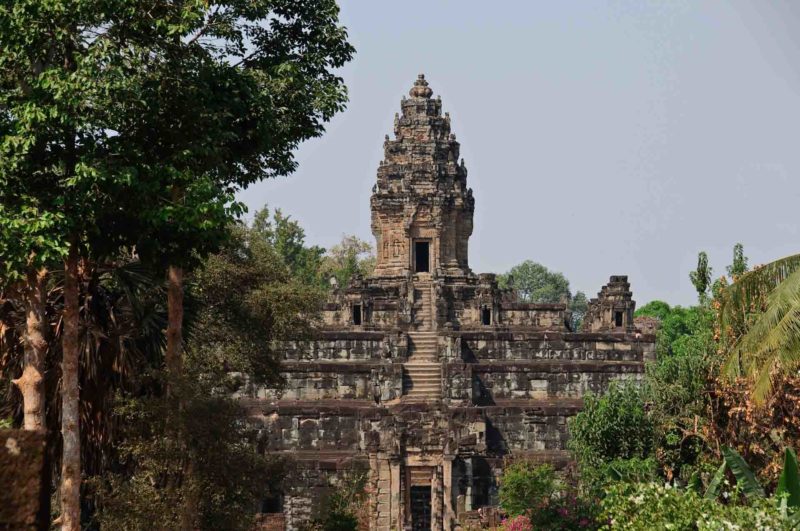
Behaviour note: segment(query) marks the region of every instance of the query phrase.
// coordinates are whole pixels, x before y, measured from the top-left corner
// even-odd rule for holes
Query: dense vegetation
[[[186,278],[185,359],[181,378],[169,377],[163,365],[166,318],[164,281],[134,257],[128,256],[102,270],[89,271],[80,295],[86,332],[81,359],[81,401],[83,473],[88,480],[83,488],[84,526],[112,529],[139,529],[154,525],[158,528],[249,529],[262,499],[279,491],[284,464],[260,452],[245,421],[246,413],[232,396],[252,385],[281,386],[277,363],[269,347],[274,339],[305,337],[313,324],[321,302],[329,288],[329,275],[346,281],[353,265],[340,257],[352,255],[353,237],[347,237],[332,251],[306,245],[303,229],[281,212],[264,209],[256,212],[250,225],[239,222],[228,225],[225,241],[216,252],[201,259]],[[22,423],[22,398],[8,380],[21,371],[23,356],[22,332],[25,320],[20,310],[23,303],[12,295],[2,300],[3,402],[0,417],[8,427]],[[54,321],[47,334],[53,338],[48,354],[46,389],[56,388],[59,329]],[[48,286],[46,315],[57,316],[62,306],[61,286],[53,280]],[[47,414],[52,424],[58,416],[58,394],[48,392]],[[355,509],[340,503],[338,513],[343,519],[354,519]],[[52,431],[51,449],[57,462],[57,430]],[[369,267],[369,248],[366,257],[355,261],[358,267]]]
[[[196,375],[220,364],[247,363],[242,357],[221,359],[213,337],[202,337],[202,322],[219,318],[206,304],[220,294],[194,293],[187,284],[215,270],[208,257],[236,247],[237,235],[230,227],[245,209],[234,200],[236,192],[261,179],[290,174],[295,168],[294,151],[301,141],[321,135],[331,117],[344,108],[348,93],[336,71],[354,55],[334,0],[299,2],[292,0],[217,0],[213,1],[95,0],[54,1],[22,0],[0,5],[0,267],[2,360],[12,424],[46,432],[58,495],[55,523],[68,530],[79,529],[98,508],[113,508],[111,501],[95,504],[81,479],[108,471],[124,477],[152,470],[137,486],[159,492],[135,491],[152,502],[182,503],[171,510],[184,529],[206,524],[199,521],[246,504],[247,492],[210,501],[213,506],[199,507],[197,493],[209,484],[203,446],[196,439],[188,413],[223,382]],[[273,315],[259,315],[253,304],[286,302],[266,287],[287,274],[251,269],[250,299],[230,311],[268,325],[268,337],[279,337],[295,324],[286,315],[310,301],[302,296],[293,306],[272,308]],[[125,429],[146,428],[158,417],[165,429],[126,437],[161,438],[157,444],[122,446],[116,439]],[[112,413],[120,393],[141,400],[119,417]],[[235,451],[242,441],[220,438],[213,451]],[[147,457],[137,449],[162,447],[165,452]],[[209,407],[225,417],[231,410],[216,402]],[[220,428],[236,424],[228,417],[220,419]],[[230,324],[239,316],[234,313],[218,325]]]
[[[690,278],[698,293],[698,304],[689,308],[673,307],[658,300],[641,307],[635,315],[658,319],[657,360],[648,366],[642,382],[613,385],[603,396],[587,396],[584,410],[568,424],[578,473],[559,476],[549,468],[520,462],[506,469],[501,480],[500,503],[508,517],[502,527],[507,530],[548,529],[794,529],[800,525],[800,483],[795,450],[800,444],[800,426],[797,421],[798,387],[795,343],[797,258],[792,257],[749,271],[742,245],[736,245],[732,264],[726,268],[732,284],[724,277],[714,281],[704,252]],[[552,519],[547,508],[557,506],[566,493],[578,501],[560,511],[561,518]],[[762,363],[772,364],[766,374]]]

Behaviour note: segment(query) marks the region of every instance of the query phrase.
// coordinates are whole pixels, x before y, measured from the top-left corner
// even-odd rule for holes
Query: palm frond
[[[725,332],[738,323],[750,313],[756,310],[755,306],[763,303],[765,297],[775,289],[800,268],[800,254],[795,254],[756,268],[740,277],[724,290],[720,308],[722,331]]]
[[[746,376],[754,383],[754,400],[761,404],[772,391],[772,377],[775,371],[787,371],[796,368],[800,362],[800,352],[797,347],[800,343],[800,255],[793,255],[759,268],[744,275],[724,291],[721,302],[721,326],[724,337],[733,337],[733,343],[729,349],[722,373],[729,377]]]

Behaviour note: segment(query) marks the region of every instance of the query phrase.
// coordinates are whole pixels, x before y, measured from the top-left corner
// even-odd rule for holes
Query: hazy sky
[[[348,232],[374,243],[370,230],[369,196],[382,155],[383,135],[392,133],[393,116],[418,73],[425,73],[435,94],[440,94],[461,146],[476,200],[475,229],[470,242],[470,265],[475,272],[502,272],[528,258],[564,273],[574,289],[594,295],[612,274],[628,274],[638,303],[657,298],[686,305],[696,298],[688,277],[699,250],[707,250],[716,273],[723,274],[735,242],[741,241],[753,264],[765,262],[800,250],[800,0],[720,1],[592,1],[342,0],[342,19],[358,52],[353,62],[341,72],[350,90],[349,108],[332,121],[324,137],[305,143],[298,151],[299,170],[292,176],[254,185],[240,196],[252,210],[269,203],[300,221],[311,243],[330,247]]]

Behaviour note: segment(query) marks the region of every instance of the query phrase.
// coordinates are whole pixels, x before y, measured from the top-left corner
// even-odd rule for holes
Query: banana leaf
[[[715,473],[706,490],[704,497],[708,499],[715,499],[719,497],[721,489],[722,483],[724,479],[726,467],[726,463],[723,459],[722,463]]]
[[[788,507],[793,508],[800,507],[800,475],[798,468],[797,456],[792,448],[786,448],[785,453],[784,467],[779,480],[776,492],[776,496],[786,496]]]
[[[693,472],[688,481],[687,486],[688,489],[700,494],[702,490],[702,481],[698,472]]]
[[[737,480],[737,484],[742,488],[742,492],[749,498],[763,498],[766,496],[763,488],[759,483],[754,474],[740,454],[730,447],[723,447],[722,452],[725,458],[725,462],[733,473]]]

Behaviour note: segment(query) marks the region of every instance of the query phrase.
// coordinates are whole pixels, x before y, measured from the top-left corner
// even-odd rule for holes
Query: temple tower
[[[411,274],[425,276],[466,276],[471,274],[468,263],[468,241],[473,229],[474,198],[466,183],[467,172],[463,159],[459,160],[460,146],[450,128],[450,114],[442,114],[441,98],[432,98],[432,90],[421,73],[409,93],[410,97],[401,100],[402,116],[396,114],[393,141],[387,134],[384,146],[385,156],[377,171],[377,181],[371,198],[372,232],[376,239],[377,261],[374,277],[405,277]]]

